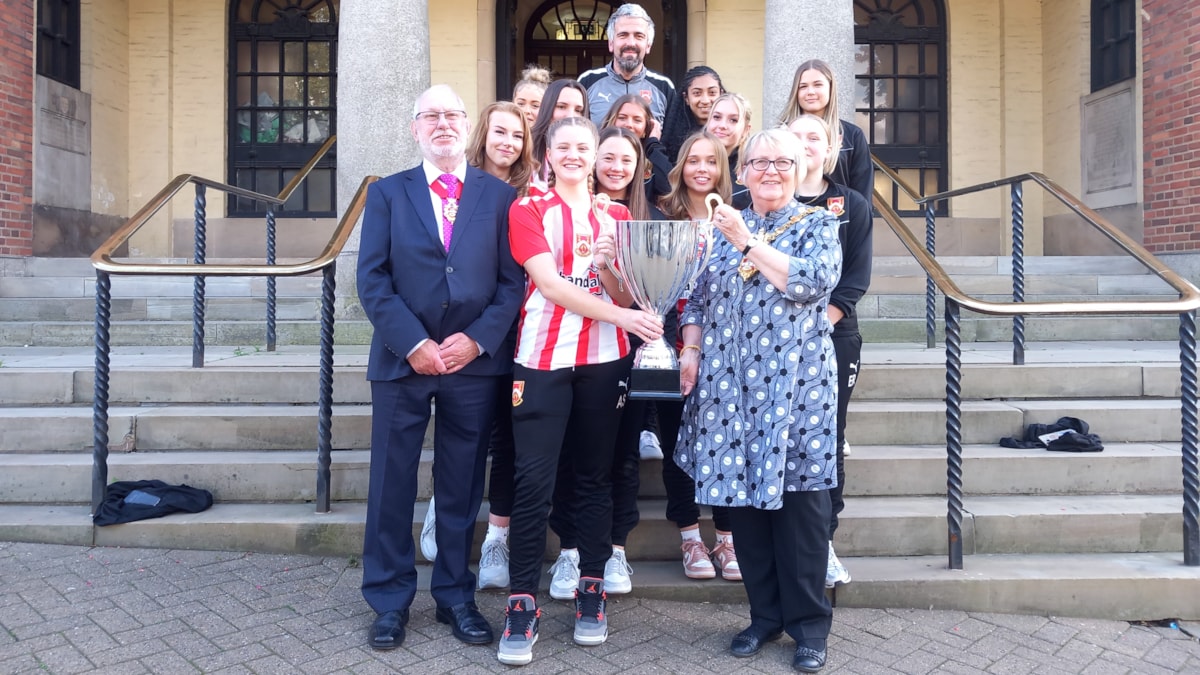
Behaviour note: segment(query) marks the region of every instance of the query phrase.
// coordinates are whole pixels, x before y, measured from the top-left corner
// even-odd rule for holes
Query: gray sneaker
[[[619,594],[629,593],[632,589],[630,576],[633,571],[627,560],[624,549],[614,547],[611,556],[605,565],[604,578],[606,593]]]
[[[559,600],[573,600],[580,579],[579,560],[579,554],[577,550],[562,550],[557,560],[548,571],[552,576],[550,587],[550,594],[552,598]]]
[[[431,562],[435,560],[437,554],[436,531],[435,508],[434,500],[431,496],[428,506],[426,515],[423,524],[419,540],[420,549],[423,556],[427,560]]]
[[[477,586],[480,590],[492,588],[507,588],[510,582],[509,567],[509,552],[506,542],[496,539],[486,539],[482,544]]]
[[[533,645],[537,642],[540,612],[533,597],[528,594],[510,596],[505,617],[505,625],[499,643],[497,656],[499,661],[507,665],[525,665],[531,663]]]
[[[606,610],[606,595],[604,591],[604,579],[583,576],[580,580],[575,599],[576,609],[576,617],[574,633],[574,642],[580,645],[591,646],[603,644],[607,640],[608,632]]]
[[[830,542],[828,551],[827,564],[827,571],[825,583],[826,588],[834,588],[838,583],[845,584],[851,582],[851,575],[845,567],[840,561],[833,548],[832,542]]]

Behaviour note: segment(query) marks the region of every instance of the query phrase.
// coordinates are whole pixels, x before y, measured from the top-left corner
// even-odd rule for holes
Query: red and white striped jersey
[[[561,277],[606,301],[613,302],[603,287],[593,260],[595,242],[600,232],[600,224],[590,210],[587,214],[574,213],[552,188],[547,192],[528,196],[511,205],[509,217],[510,242],[513,258],[521,265],[534,256],[543,253],[551,254]],[[547,300],[531,280],[527,280],[526,295],[519,321],[516,363],[535,370],[550,370],[615,361],[627,355],[630,347],[627,333],[618,326],[579,315]],[[616,220],[631,219],[628,210],[622,205],[612,204],[608,212]]]

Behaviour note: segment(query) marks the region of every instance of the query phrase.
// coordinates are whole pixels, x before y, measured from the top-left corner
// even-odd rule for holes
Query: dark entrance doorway
[[[276,194],[336,130],[337,0],[233,0],[230,7],[229,100],[228,136],[229,180],[233,184],[267,194]],[[336,209],[335,150],[327,154],[282,209],[290,216],[333,217]],[[238,198],[229,200],[228,216],[253,216],[265,212],[266,204]]]
[[[921,194],[932,194],[947,189],[947,93],[945,8],[942,0],[854,0],[856,56],[855,121],[866,134],[873,153],[895,170]],[[921,211],[889,181],[880,179],[876,184],[898,212],[904,215],[920,215]],[[937,207],[941,216],[947,208],[943,200]]]
[[[549,69],[555,77],[575,77],[589,69],[602,66],[611,59],[607,46],[607,22],[622,0],[528,0],[510,1],[497,5],[497,97],[508,97],[525,64],[538,64]],[[678,81],[686,69],[686,2],[662,1],[640,3],[655,20],[655,36],[647,66]]]

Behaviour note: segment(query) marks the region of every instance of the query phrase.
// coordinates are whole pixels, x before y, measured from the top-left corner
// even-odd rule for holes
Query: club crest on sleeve
[[[523,403],[523,395],[525,387],[525,381],[514,381],[513,384],[511,398],[512,396],[512,406],[517,407]]]

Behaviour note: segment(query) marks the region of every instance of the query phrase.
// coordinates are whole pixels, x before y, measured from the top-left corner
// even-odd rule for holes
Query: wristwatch
[[[762,243],[761,238],[757,235],[752,235],[747,241],[747,245],[743,248],[742,253],[743,255],[747,255],[751,249],[758,245]]]

